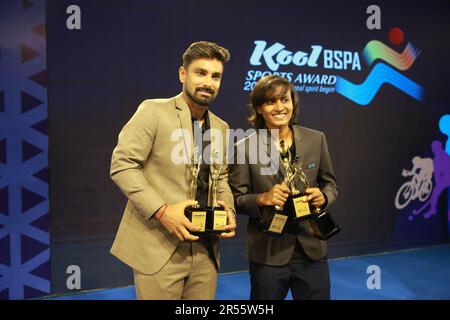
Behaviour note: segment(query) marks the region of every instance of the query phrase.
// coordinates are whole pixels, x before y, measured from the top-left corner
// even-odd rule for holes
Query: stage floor
[[[331,282],[331,296],[333,300],[445,300],[450,299],[450,244],[430,247],[413,249],[373,255],[334,259],[329,261]],[[217,300],[248,300],[250,289],[248,270],[229,274],[220,274],[218,279]],[[44,299],[67,300],[130,300],[135,299],[134,286],[119,288],[98,290],[65,295],[44,297]],[[367,271],[370,266],[379,267],[380,275],[380,288],[369,289],[367,283],[373,273]],[[293,299],[289,293],[287,299]]]

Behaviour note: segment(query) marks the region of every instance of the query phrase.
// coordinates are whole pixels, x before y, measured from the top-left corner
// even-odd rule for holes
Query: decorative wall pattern
[[[48,151],[47,77],[46,62],[45,1],[17,0],[0,1],[0,299],[23,299],[35,297],[50,293],[50,247],[49,224]]]

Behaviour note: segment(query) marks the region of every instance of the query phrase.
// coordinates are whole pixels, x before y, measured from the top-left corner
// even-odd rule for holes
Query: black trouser
[[[329,271],[327,258],[325,257],[315,262],[305,255],[302,259],[297,259],[294,263],[283,266],[271,266],[250,262],[250,271],[251,287],[250,300],[284,300],[290,288],[294,300],[304,300],[308,299],[315,300],[330,300],[330,290]]]

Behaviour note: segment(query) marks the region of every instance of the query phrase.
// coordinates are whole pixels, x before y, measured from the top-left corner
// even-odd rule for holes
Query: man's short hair
[[[183,55],[183,67],[187,69],[191,62],[196,59],[203,58],[216,59],[222,62],[223,65],[230,60],[230,54],[228,50],[220,46],[215,43],[206,41],[198,41],[200,42],[195,42],[190,45]]]

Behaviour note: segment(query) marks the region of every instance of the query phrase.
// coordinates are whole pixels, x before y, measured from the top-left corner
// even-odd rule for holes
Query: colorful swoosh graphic
[[[416,49],[409,41],[402,54],[398,53],[392,49],[381,42],[376,40],[371,40],[373,41],[368,42],[362,52],[367,64],[370,65],[377,59],[380,59],[388,63],[396,68],[400,70],[405,70],[409,69],[414,62],[417,57],[420,53],[420,50]]]
[[[384,63],[377,63],[364,82],[360,84],[355,84],[343,78],[338,76],[335,88],[336,92],[361,105],[368,105],[373,99],[382,85],[387,83],[404,92],[414,98],[420,101],[423,99],[423,88],[419,85]]]

